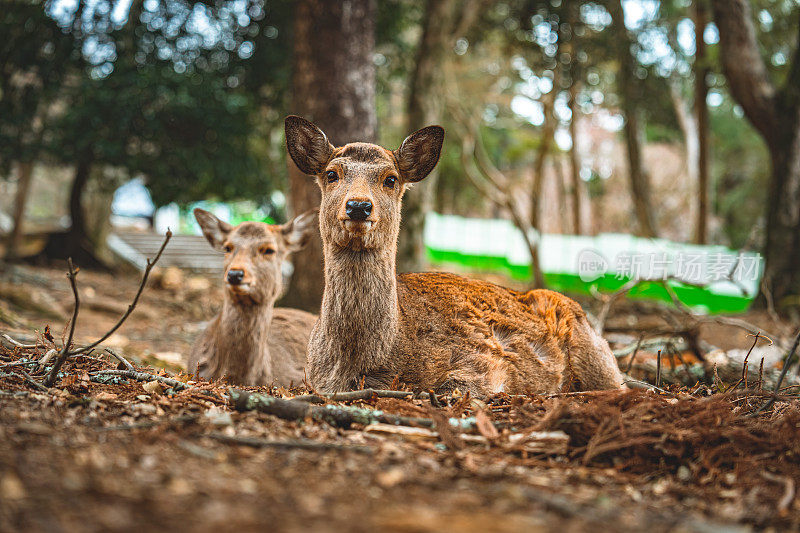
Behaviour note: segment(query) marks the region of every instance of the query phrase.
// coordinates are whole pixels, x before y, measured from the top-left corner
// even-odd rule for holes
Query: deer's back
[[[290,308],[275,308],[270,327],[269,344],[274,376],[277,381],[287,386],[292,382],[296,385],[303,383],[309,338],[314,325],[317,320],[317,316],[307,312]]]
[[[404,363],[401,377],[406,382],[444,390],[458,387],[483,395],[499,392],[517,393],[556,391],[568,378],[568,346],[578,322],[585,321],[585,314],[576,302],[560,294],[545,289],[523,293],[486,282],[446,273],[401,274],[398,278],[398,294],[401,316],[401,325],[394,352]]]

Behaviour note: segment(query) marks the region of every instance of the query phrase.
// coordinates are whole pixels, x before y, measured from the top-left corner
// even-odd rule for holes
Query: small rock
[[[95,395],[94,399],[100,401],[107,401],[116,400],[118,397],[118,395],[113,393],[103,391]]]
[[[229,412],[223,411],[215,407],[210,409],[206,411],[205,416],[209,421],[212,424],[216,426],[229,426],[233,425],[233,421],[231,416]]]
[[[145,403],[143,404],[136,404],[135,406],[137,411],[139,415],[146,416],[153,415],[157,414],[157,407],[154,405]]]
[[[158,395],[163,393],[163,388],[162,383],[156,380],[151,381],[142,384],[142,388],[147,392],[152,395]]]
[[[386,471],[378,473],[376,477],[376,480],[379,485],[384,488],[392,488],[404,480],[405,474],[403,470],[399,467],[395,467]]]
[[[164,269],[158,281],[160,288],[167,290],[177,290],[181,288],[184,282],[184,278],[182,270],[179,267],[171,266]]]
[[[136,398],[141,401],[146,401],[150,400],[150,396],[148,395],[137,395]]]
[[[190,291],[194,292],[198,292],[207,291],[211,288],[211,282],[207,278],[194,276],[196,277],[190,277],[187,282],[187,287]]]
[[[685,482],[691,480],[692,474],[689,468],[681,464],[677,471],[677,475],[678,479]]]
[[[23,484],[17,475],[11,472],[4,474],[0,480],[0,495],[2,495],[3,499],[12,500],[16,500],[24,498],[26,494]]]

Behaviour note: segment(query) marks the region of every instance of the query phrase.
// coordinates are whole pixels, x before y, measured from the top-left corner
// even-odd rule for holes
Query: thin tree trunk
[[[69,201],[69,210],[71,221],[70,228],[68,232],[67,242],[72,254],[76,256],[79,250],[91,251],[86,225],[86,220],[82,204],[83,195],[90,176],[93,163],[93,157],[89,154],[80,158],[76,167],[75,173],[71,187]]]
[[[639,104],[642,99],[640,80],[635,76],[636,61],[632,50],[633,42],[624,23],[624,13],[621,0],[613,0],[607,4],[616,28],[619,66],[619,89],[625,122],[624,130],[628,156],[628,172],[634,212],[638,223],[638,234],[645,237],[656,237],[656,232],[652,206],[649,178],[643,166],[643,153],[644,131],[642,120],[642,113]]]
[[[30,188],[32,181],[33,161],[22,161],[18,163],[18,181],[15,199],[13,219],[13,227],[8,239],[8,247],[6,251],[6,260],[12,260],[17,259],[22,238],[23,232],[25,210],[28,202]]]
[[[442,79],[442,71],[445,55],[451,45],[451,28],[455,14],[455,4],[453,0],[428,0],[425,13],[423,30],[417,54],[415,67],[410,80],[407,104],[407,116],[406,133],[410,133],[426,126],[438,123],[441,119],[443,104],[441,93]],[[433,209],[438,173],[435,169],[424,181],[417,184],[404,195],[402,210],[402,222],[398,244],[397,267],[399,271],[420,271],[426,268],[426,255],[423,237],[425,215]]]
[[[564,168],[564,159],[560,157],[552,160],[554,171],[556,178],[559,212],[559,232],[562,234],[569,234],[570,230],[570,219],[569,214],[570,212],[567,199],[566,174]]]
[[[377,142],[377,118],[375,106],[375,68],[373,62],[375,39],[375,6],[373,0],[344,0],[340,2],[329,2],[322,0],[299,0],[295,5],[294,30],[294,46],[291,111],[315,122],[325,131],[332,143],[338,146],[355,141]],[[283,304],[311,311],[318,311],[324,286],[321,239],[317,236],[310,241],[309,245],[294,256],[295,270]],[[302,173],[288,157],[290,206],[293,213],[297,214],[319,206],[320,194],[314,179]]]
[[[765,139],[771,155],[772,171],[769,189],[767,211],[767,232],[764,248],[765,266],[764,275],[771,287],[773,301],[778,305],[800,306],[800,190],[800,44],[796,45],[795,53],[783,87],[778,88],[771,80],[758,45],[750,4],[747,0],[713,0],[712,5],[715,22],[719,30],[722,63],[731,93],[753,125]]]
[[[709,183],[709,159],[708,148],[709,126],[707,101],[708,89],[707,79],[708,71],[708,62],[703,34],[708,21],[708,13],[704,0],[695,0],[694,5],[696,53],[694,66],[695,78],[695,109],[697,128],[698,150],[697,170],[698,184],[698,205],[695,241],[698,244],[706,244],[708,239]]]
[[[557,85],[558,79],[553,79],[553,89],[541,99],[543,109],[544,121],[539,144],[534,162],[532,187],[530,197],[531,204],[530,223],[533,230],[541,233],[541,203],[544,180],[544,169],[546,160],[550,152],[556,125],[556,119],[554,112],[555,97],[558,90]]]
[[[573,219],[573,232],[576,236],[582,234],[581,222],[582,218],[581,195],[581,182],[580,173],[582,165],[581,165],[579,149],[579,137],[577,123],[580,111],[577,104],[577,84],[574,79],[569,89],[569,106],[571,113],[571,117],[569,126],[569,130],[572,141],[572,145],[569,152],[570,164],[571,189],[573,209],[572,213]]]

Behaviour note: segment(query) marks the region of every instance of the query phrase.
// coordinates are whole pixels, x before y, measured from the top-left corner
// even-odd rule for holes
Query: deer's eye
[[[233,247],[231,244],[227,243],[223,245],[223,251],[226,253],[228,253],[232,252],[233,248]]]
[[[338,181],[339,177],[336,171],[330,170],[325,173],[327,182],[330,183],[334,183]]]
[[[260,253],[263,255],[271,255],[275,253],[275,250],[272,248],[267,247],[263,247],[260,249]]]
[[[387,177],[386,177],[383,183],[385,187],[392,189],[394,189],[397,179],[395,176],[391,175]]]

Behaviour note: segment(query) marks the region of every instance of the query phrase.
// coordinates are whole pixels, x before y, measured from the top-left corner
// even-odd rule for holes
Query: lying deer
[[[324,248],[325,286],[320,317],[310,336],[307,370],[313,386],[330,393],[360,386],[386,388],[397,378],[415,389],[447,392],[456,388],[482,396],[500,392],[515,393],[553,392],[575,385],[583,389],[612,389],[621,387],[622,377],[608,343],[593,330],[579,304],[558,293],[542,289],[522,293],[490,283],[445,273],[396,274],[395,261],[403,192],[426,177],[438,163],[445,130],[433,125],[411,134],[395,152],[373,144],[353,143],[334,148],[321,130],[301,117],[291,116],[285,120],[288,152],[302,172],[315,176],[322,193],[319,221]]]
[[[218,379],[224,376],[236,383],[250,385],[268,385],[274,382],[287,386],[292,382],[299,384],[303,381],[309,335],[318,317],[303,311],[285,308],[273,308],[282,290],[281,265],[290,253],[302,248],[311,237],[317,210],[304,213],[285,225],[270,225],[258,222],[245,222],[234,227],[202,209],[194,209],[194,216],[212,247],[225,253],[224,272],[226,287],[223,308],[193,347],[188,368],[190,372],[198,371],[201,377],[208,379]]]

